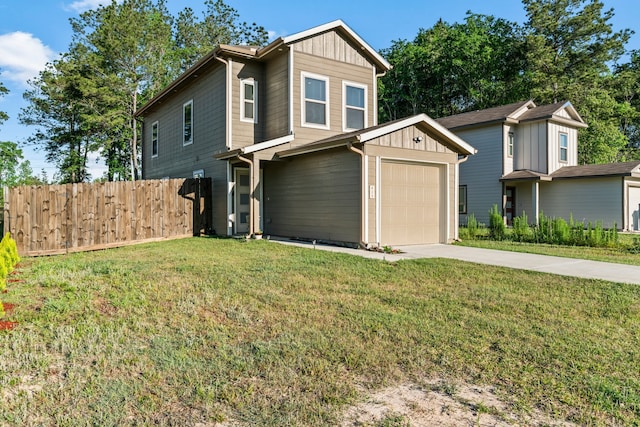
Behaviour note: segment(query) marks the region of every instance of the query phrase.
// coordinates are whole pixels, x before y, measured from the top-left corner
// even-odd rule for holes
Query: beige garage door
[[[442,184],[442,166],[404,163],[396,162],[381,162],[381,193],[381,244],[386,245],[399,245],[437,243],[441,241],[441,227],[445,225],[441,214]]]

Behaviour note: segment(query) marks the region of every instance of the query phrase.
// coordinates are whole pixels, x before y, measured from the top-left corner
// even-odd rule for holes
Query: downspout
[[[455,175],[454,191],[454,209],[459,210],[455,208],[455,207],[459,202],[459,189],[460,185],[459,176],[459,165],[465,162],[469,159],[469,155],[463,155],[465,156],[459,157],[455,165],[456,170]],[[460,212],[457,212],[454,216],[454,233],[453,240],[458,242],[459,238],[459,226]]]
[[[366,205],[367,201],[366,196],[366,179],[364,171],[365,171],[365,155],[363,151],[354,147],[353,146],[352,142],[347,142],[347,149],[359,155],[361,159],[361,219],[360,221],[361,225],[360,238],[359,245],[364,248],[368,248],[369,244],[363,240],[366,232],[365,228],[365,223],[364,217],[366,214]]]
[[[250,198],[249,227],[249,235],[252,236],[254,235],[254,205],[253,200],[255,196],[254,190],[255,189],[251,188]],[[254,166],[253,161],[242,156],[238,154],[237,158],[245,163],[249,164],[250,174],[250,182],[252,187],[253,187],[254,177]]]
[[[219,61],[225,65],[226,75],[225,107],[226,113],[226,119],[225,134],[226,146],[228,150],[232,150],[232,144],[231,140],[232,136],[231,129],[232,124],[231,119],[231,89],[232,91],[231,82],[231,71],[230,60],[228,61],[215,55],[215,59]]]

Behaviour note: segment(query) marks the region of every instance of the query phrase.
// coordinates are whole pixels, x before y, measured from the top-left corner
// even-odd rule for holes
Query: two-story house
[[[202,176],[213,178],[213,227],[218,235],[253,234],[261,230],[270,235],[329,241],[364,246],[449,242],[457,237],[458,163],[476,151],[463,140],[424,114],[381,125],[377,123],[377,79],[391,68],[388,62],[342,21],[338,20],[285,37],[281,37],[262,48],[222,45],[203,58],[140,109],[136,114],[143,118],[143,175],[144,179]]]
[[[632,230],[639,230],[640,178],[640,161],[599,165],[578,165],[578,130],[588,127],[569,101],[538,106],[531,100],[508,105],[441,118],[437,121],[477,148],[479,153],[460,166],[459,210],[461,223],[466,224],[468,215],[473,213],[480,222],[488,223],[488,212],[494,204],[500,207],[507,224],[511,224],[513,217],[526,212],[531,222],[537,221],[540,212],[549,216],[594,223],[601,222],[605,227]]]

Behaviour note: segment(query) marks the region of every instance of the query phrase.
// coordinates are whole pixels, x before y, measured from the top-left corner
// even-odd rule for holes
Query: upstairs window
[[[343,126],[344,130],[356,130],[365,128],[367,124],[366,121],[366,106],[367,90],[366,86],[353,83],[343,82]]]
[[[568,160],[568,135],[565,133],[560,133],[559,136],[559,160],[562,162],[567,162]]]
[[[513,157],[514,149],[514,143],[515,137],[513,132],[509,132],[508,135],[508,142],[507,151],[508,157]]]
[[[257,82],[253,80],[241,80],[241,121],[254,123],[258,123],[257,108]]]
[[[152,124],[152,157],[158,157],[158,123],[157,121]]]
[[[183,145],[188,145],[193,143],[193,101],[191,100],[183,105]]]
[[[302,126],[323,128],[325,129],[329,127],[328,106],[328,91],[329,83],[328,78],[322,76],[314,75],[306,73],[302,73],[302,96],[303,100],[302,105]]]

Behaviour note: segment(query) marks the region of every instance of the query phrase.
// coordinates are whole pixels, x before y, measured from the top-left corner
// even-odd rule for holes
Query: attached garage
[[[275,153],[279,160],[277,185],[269,185],[269,170],[265,169],[265,188],[273,192],[265,195],[266,218],[265,233],[270,233],[270,223],[277,235],[323,240],[329,237],[333,241],[367,247],[376,247],[421,244],[447,243],[457,239],[458,219],[458,163],[464,158],[475,153],[475,149],[424,114],[413,117],[333,137]],[[292,211],[305,211],[304,223],[308,225],[300,229],[301,221],[293,218]],[[315,165],[321,158],[326,166],[320,170]],[[317,190],[318,183],[331,183],[321,191]],[[343,197],[338,204],[335,198],[348,193],[353,198]],[[320,172],[309,179],[306,175],[310,171]],[[284,191],[292,186],[297,188],[297,192]],[[309,193],[314,195],[313,202],[308,199]]]
[[[447,218],[441,213],[446,202],[443,197],[446,187],[442,185],[445,181],[443,165],[412,163],[386,160],[381,163],[381,244],[386,245],[405,245],[431,243],[440,243],[443,239],[443,223]]]

